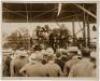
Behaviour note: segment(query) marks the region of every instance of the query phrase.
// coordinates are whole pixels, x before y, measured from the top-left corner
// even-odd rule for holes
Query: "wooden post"
[[[28,45],[28,49],[26,50],[30,50],[30,45],[31,47],[30,42],[30,38],[29,31],[27,31],[27,37]],[[26,10],[27,18],[26,16],[27,20],[27,24],[29,25],[29,18],[28,7],[27,9],[28,5],[27,3],[26,5]]]
[[[74,18],[73,16],[72,26],[73,38],[73,45],[75,42],[75,25]]]
[[[83,19],[83,41],[84,39],[83,46],[87,47],[86,46],[86,35],[85,31],[86,33],[85,28],[85,21]]]
[[[86,31],[85,27],[86,21],[86,16],[85,12],[82,13],[84,14],[83,21],[83,46],[86,47]],[[83,4],[83,6],[84,6],[84,5]]]
[[[90,47],[90,27],[88,17],[87,15],[87,46]]]

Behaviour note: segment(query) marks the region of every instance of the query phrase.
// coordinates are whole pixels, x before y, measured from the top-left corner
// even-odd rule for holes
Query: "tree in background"
[[[54,50],[56,53],[56,49],[63,48],[67,48],[69,42],[70,34],[69,30],[65,27],[63,25],[59,28],[57,28],[53,29],[53,30],[49,37],[49,43],[50,45]]]
[[[28,36],[29,38],[28,32],[24,31],[23,32],[20,28],[20,32],[19,30],[15,30],[11,35],[6,38],[7,42],[2,46],[5,48],[19,49],[21,48],[28,49],[28,42],[29,44],[28,39],[29,41]],[[25,29],[24,28],[24,30],[25,30]],[[26,30],[27,30],[27,29],[26,28]]]

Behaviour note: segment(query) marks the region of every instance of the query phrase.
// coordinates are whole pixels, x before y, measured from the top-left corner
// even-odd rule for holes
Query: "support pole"
[[[75,25],[74,18],[73,16],[72,26],[73,38],[73,45],[75,42]]]
[[[85,22],[86,18],[85,20],[86,16],[85,18],[85,12],[82,13],[84,13],[83,26],[83,46],[86,47],[86,34],[85,25],[86,23]],[[84,5],[83,4],[83,6],[84,6]]]
[[[83,41],[84,39],[83,46],[87,47],[86,46],[86,35],[85,31],[86,33],[85,28],[85,21],[83,19]]]
[[[87,15],[87,46],[90,47],[90,27],[88,17]]]
[[[26,50],[30,50],[30,38],[29,31],[27,31],[27,37],[28,45],[28,49]],[[28,22],[29,24],[29,16],[28,9],[28,5],[26,3],[26,9],[27,19],[27,23],[29,26]]]

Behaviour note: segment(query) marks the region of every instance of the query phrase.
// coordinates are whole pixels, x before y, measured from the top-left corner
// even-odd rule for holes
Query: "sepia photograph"
[[[2,77],[50,77],[79,78],[96,78],[97,76],[97,59],[98,55],[97,50],[97,41],[98,37],[97,35],[98,31],[97,22],[97,3],[45,3],[31,3],[25,2],[27,3],[21,2],[22,3],[14,2],[2,2],[2,25],[1,29],[2,37]]]

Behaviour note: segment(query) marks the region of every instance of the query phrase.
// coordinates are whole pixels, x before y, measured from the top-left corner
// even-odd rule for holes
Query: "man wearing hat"
[[[22,76],[19,72],[19,71],[24,65],[28,63],[28,56],[26,52],[24,51],[16,51],[15,55],[11,62],[10,67],[11,72],[11,76],[18,76],[16,77]]]
[[[46,64],[47,62],[47,55],[46,50],[42,50],[41,53],[43,56],[42,64]]]
[[[80,55],[78,54],[78,50],[79,51],[77,47],[70,47],[70,49],[69,47],[67,51],[69,55],[69,59],[65,64],[64,69],[63,69],[65,77],[66,75],[67,77],[69,73],[71,68],[73,67],[71,66],[73,66],[80,61]]]
[[[75,65],[71,68],[71,70],[69,74],[69,77],[92,77],[93,64],[90,62],[90,50],[87,48],[86,48],[82,50],[82,54],[83,58]]]
[[[68,60],[68,56],[67,51],[66,49],[61,48],[57,50],[56,55],[55,63],[56,63],[60,66],[62,71],[63,71],[64,66],[67,60]]]
[[[46,74],[44,66],[42,63],[42,58],[43,60],[42,54],[31,54],[33,55],[29,57],[29,63],[24,66],[20,71],[20,72],[23,76],[32,77],[41,77],[46,76]]]
[[[55,63],[55,56],[54,51],[50,48],[49,47],[46,51],[47,55],[47,64],[44,65],[45,67],[46,72],[47,76],[52,77],[62,76],[62,72],[60,66],[59,65]]]
[[[10,76],[10,65],[12,52],[12,49],[5,49],[7,50],[3,50],[3,57],[2,61],[3,65],[3,76],[7,77]]]

